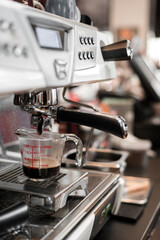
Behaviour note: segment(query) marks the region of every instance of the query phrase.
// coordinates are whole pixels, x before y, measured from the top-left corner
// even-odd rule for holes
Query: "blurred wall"
[[[107,30],[108,28],[109,22],[109,10],[110,0],[76,0],[77,5],[79,8],[81,12],[81,14],[89,16],[93,22],[93,25],[97,27],[101,30]]]
[[[141,44],[141,52],[146,51],[146,43],[147,33],[150,27],[150,12],[151,0],[77,0],[77,5],[83,15],[87,15],[93,20],[93,25],[99,28],[99,30],[110,30],[114,35],[114,41],[119,40],[119,30],[130,30],[130,34],[126,35],[127,38],[132,38],[136,34],[139,38],[139,44]],[[123,40],[126,36],[122,36]],[[126,32],[124,31],[123,34]]]
[[[118,40],[119,36],[118,35],[118,30],[121,29],[126,29],[135,29],[135,31],[141,41],[141,51],[145,51],[146,47],[146,41],[147,33],[149,29],[150,21],[150,0],[112,0],[110,5],[109,22],[109,26],[115,37],[115,40]]]

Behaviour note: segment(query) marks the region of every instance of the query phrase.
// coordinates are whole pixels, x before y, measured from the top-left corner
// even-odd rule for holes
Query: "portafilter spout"
[[[31,124],[37,128],[37,134],[41,134],[43,129],[45,125],[50,123],[50,119],[55,119],[59,123],[64,122],[68,122],[86,126],[100,130],[114,135],[124,139],[128,136],[128,129],[127,124],[124,118],[120,116],[110,115],[98,112],[92,111],[83,111],[66,108],[62,106],[58,107],[58,103],[57,98],[54,97],[54,91],[48,91],[50,90],[36,93],[33,92],[25,95],[16,95],[15,97],[14,104],[20,106],[22,110],[23,110],[33,115],[31,117]]]
[[[16,105],[20,107],[22,111],[24,111],[30,114],[31,114],[31,124],[37,128],[37,133],[40,135],[45,127],[48,126],[51,128],[51,115],[53,119],[54,117],[54,112],[56,112],[57,106],[58,104],[57,89],[46,89],[48,90],[40,91],[35,91],[22,94],[16,94],[14,97],[14,105]]]

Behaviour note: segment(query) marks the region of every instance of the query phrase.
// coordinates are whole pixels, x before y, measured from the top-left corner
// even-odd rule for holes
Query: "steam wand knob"
[[[127,60],[131,60],[133,57],[133,50],[130,45],[130,41],[128,40],[121,40],[123,41],[116,42],[112,44],[101,47],[102,54],[104,61],[116,61]]]

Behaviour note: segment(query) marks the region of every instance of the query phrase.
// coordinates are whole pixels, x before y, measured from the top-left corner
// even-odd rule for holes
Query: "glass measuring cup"
[[[32,129],[19,128],[15,130],[15,132],[19,139],[22,162],[24,174],[29,178],[33,180],[41,180],[52,177],[56,177],[59,173],[65,144],[66,141],[72,141],[75,143],[77,152],[76,156],[76,160],[75,165],[80,166],[82,162],[82,143],[80,139],[76,135],[72,134],[61,134],[52,132],[44,131],[42,135],[38,135],[36,131]]]

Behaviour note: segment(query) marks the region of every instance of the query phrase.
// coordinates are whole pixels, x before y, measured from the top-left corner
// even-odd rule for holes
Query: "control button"
[[[84,59],[83,58],[82,52],[79,52],[78,55],[80,60]]]
[[[94,54],[91,50],[90,55],[91,59],[94,59]]]
[[[22,49],[23,51],[22,47],[16,46],[15,45],[13,49],[13,53],[16,57],[20,57],[22,54]]]
[[[7,43],[3,45],[2,48],[3,52],[7,55],[10,55],[12,51],[12,50],[9,44],[8,45]]]
[[[9,27],[10,32],[14,34],[16,31],[15,25],[12,23],[11,24],[10,22]]]
[[[54,65],[57,77],[58,78],[61,80],[65,79],[67,76],[67,71],[66,66],[67,68],[67,62],[66,62],[62,59],[57,59],[54,61]]]
[[[87,46],[88,42],[88,41],[86,37],[84,37],[84,42]]]
[[[90,52],[87,51],[87,58],[90,59],[91,57]]]
[[[91,42],[94,46],[95,43],[94,39],[95,38],[91,37]]]
[[[89,36],[87,39],[89,45],[93,44],[92,43],[91,38]]]
[[[1,31],[5,31],[9,30],[9,25],[10,25],[8,21],[2,20],[0,22],[0,29]]]
[[[26,47],[25,46],[22,50],[22,54],[24,57],[28,57],[28,52]]]
[[[78,38],[80,39],[80,42],[83,46],[84,42],[84,38],[82,37]]]
[[[87,53],[85,52],[83,52],[83,59],[86,60],[87,58]]]

